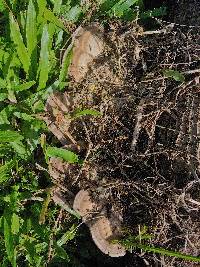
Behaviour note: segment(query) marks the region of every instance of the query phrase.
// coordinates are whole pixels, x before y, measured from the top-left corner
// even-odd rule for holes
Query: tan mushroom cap
[[[92,201],[88,191],[84,190],[80,190],[75,197],[73,205],[73,209],[78,213],[79,213],[82,218],[85,223],[86,221],[91,214],[98,210],[98,205],[94,202]]]
[[[126,252],[125,248],[119,244],[115,244],[110,241],[113,240],[115,236],[113,232],[112,226],[109,220],[103,213],[104,212],[100,212],[102,208],[100,204],[95,203],[91,198],[89,192],[85,190],[80,190],[76,196],[74,202],[73,207],[75,211],[79,213],[82,217],[83,221],[87,224],[90,230],[93,240],[96,245],[103,253],[107,254],[112,257],[118,257],[123,256],[127,253]],[[95,211],[98,212],[95,217]],[[90,215],[94,215],[91,218]]]
[[[110,222],[108,218],[104,216],[103,216],[99,218],[90,226],[90,231],[94,242],[99,249],[104,253],[109,255],[111,257],[120,257],[125,255],[126,253],[126,251],[124,247],[119,244],[115,244],[110,241],[113,239],[114,239],[113,234],[112,227]]]
[[[69,73],[77,83],[78,82],[84,77],[88,70],[89,66],[93,61],[96,58],[103,52],[104,46],[103,35],[99,28],[94,25],[90,25],[92,26],[84,27],[86,28],[81,27],[76,31],[75,35],[73,51],[73,55],[71,64],[69,68]]]

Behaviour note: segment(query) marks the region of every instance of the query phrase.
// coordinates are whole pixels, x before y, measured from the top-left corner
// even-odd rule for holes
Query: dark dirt
[[[133,24],[125,25],[121,25],[111,21],[109,30],[105,35],[107,46],[106,52],[91,68],[84,80],[80,83],[71,83],[67,96],[71,104],[68,108],[68,113],[73,113],[75,109],[93,109],[102,112],[101,117],[84,116],[72,121],[67,129],[80,146],[79,155],[86,160],[83,166],[72,166],[67,169],[64,176],[63,185],[76,194],[80,188],[93,190],[93,196],[106,202],[107,213],[111,210],[123,215],[124,228],[134,234],[138,234],[139,226],[147,226],[152,238],[148,244],[182,252],[196,256],[200,256],[200,178],[199,137],[200,131],[199,120],[200,116],[199,79],[200,53],[200,27],[183,27],[179,25],[173,25],[169,28],[167,23],[162,22],[161,28],[167,29],[165,33],[146,34],[141,32],[141,28]],[[116,259],[109,258],[97,250],[86,235],[87,239],[79,237],[77,241],[77,260],[81,259],[81,266],[141,266],[186,267],[199,266],[194,264],[162,256],[154,255],[136,250],[122,258]],[[163,69],[173,69],[184,73],[185,81],[182,83],[163,76]],[[181,23],[189,25],[194,22],[185,15]],[[185,4],[183,0],[174,4],[182,8]],[[175,16],[175,11],[170,13],[169,18]],[[175,23],[180,23],[180,18],[176,17]],[[84,253],[83,247],[91,249]],[[199,5],[197,0],[197,14]]]

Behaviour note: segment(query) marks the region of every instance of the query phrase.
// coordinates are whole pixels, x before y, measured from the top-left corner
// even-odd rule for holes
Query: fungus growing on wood
[[[73,207],[75,211],[79,213],[82,217],[83,221],[86,223],[89,228],[94,242],[99,249],[104,253],[112,257],[117,257],[124,256],[126,253],[125,248],[119,244],[111,243],[116,238],[116,234],[114,234],[113,228],[111,223],[109,219],[105,215],[102,209],[102,205],[97,203],[91,199],[89,192],[85,190],[80,190],[76,196],[74,202]]]
[[[100,29],[100,28],[94,25],[90,25],[90,26],[84,28],[82,27],[78,28],[74,35],[74,40],[73,55],[71,64],[69,68],[69,73],[73,79],[77,82],[81,81],[81,80],[86,74],[88,70],[89,66],[93,61],[96,58],[103,52],[104,47],[103,34]]]
[[[101,205],[99,206],[98,204],[91,200],[91,198],[88,191],[84,190],[80,190],[75,197],[73,205],[73,209],[78,213],[79,213],[85,223],[89,222],[89,220],[92,216],[92,215],[96,213],[101,209]]]
[[[89,226],[90,230],[93,240],[96,245],[103,253],[107,254],[111,257],[120,257],[125,255],[127,253],[126,252],[125,248],[121,245],[117,243],[112,243],[112,240],[116,239],[115,235],[113,235],[113,231],[112,226],[110,221],[106,216],[102,215],[93,223]]]

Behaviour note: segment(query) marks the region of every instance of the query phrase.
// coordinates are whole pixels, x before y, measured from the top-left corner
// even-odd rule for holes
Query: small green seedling
[[[178,71],[174,70],[164,70],[163,73],[166,78],[172,78],[176,81],[183,82],[185,81],[185,78],[183,74]]]

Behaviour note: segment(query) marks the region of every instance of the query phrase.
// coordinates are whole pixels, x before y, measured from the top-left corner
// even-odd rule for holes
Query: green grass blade
[[[41,49],[40,53],[39,70],[39,85],[38,90],[44,89],[46,87],[47,79],[48,81],[49,63],[49,39],[48,26],[45,24],[43,28],[43,32],[41,40]]]
[[[37,64],[37,29],[36,14],[35,7],[32,1],[33,0],[30,0],[29,3],[27,12],[26,29],[26,36],[28,53],[31,61],[30,72],[31,78],[33,78],[35,74],[36,76]]]
[[[53,12],[46,8],[44,14],[44,18],[58,27],[63,28],[61,29],[65,30],[65,27],[61,20],[55,16]]]
[[[11,36],[16,46],[17,53],[20,60],[26,73],[28,74],[30,62],[30,59],[26,48],[24,44],[23,40],[18,23],[17,22],[13,16],[11,12],[10,15],[10,24]]]
[[[59,77],[59,83],[61,83],[65,81],[66,81],[68,74],[67,76],[68,72],[68,69],[71,62],[72,56],[72,48],[71,46],[69,47],[68,48],[64,54],[63,58],[62,65]]]
[[[60,247],[65,244],[69,241],[74,239],[76,235],[77,230],[77,226],[73,225],[72,226],[69,231],[68,231],[64,234],[63,235],[57,242],[57,245]]]
[[[68,150],[60,148],[54,147],[48,147],[46,151],[47,156],[50,157],[58,157],[64,159],[66,161],[71,162],[69,163],[74,163],[79,162],[79,160],[78,155],[77,155],[74,153]]]
[[[188,255],[173,251],[168,250],[161,248],[153,247],[146,245],[140,244],[136,244],[136,248],[137,247],[145,251],[150,252],[156,253],[167,256],[176,257],[180,259],[184,259],[184,260],[200,262],[200,257],[196,257],[194,256]]]
[[[48,190],[47,191],[47,195],[45,199],[44,200],[40,214],[39,219],[39,224],[44,224],[46,219],[46,217],[48,213],[48,207],[51,200],[51,194],[52,190],[50,189]]]
[[[19,216],[15,213],[12,214],[11,223],[11,231],[13,234],[17,234],[19,233],[20,225],[20,220]]]
[[[26,82],[22,84],[18,85],[14,85],[12,88],[12,90],[17,91],[24,91],[29,89],[37,82],[33,81],[28,81],[30,82]]]

